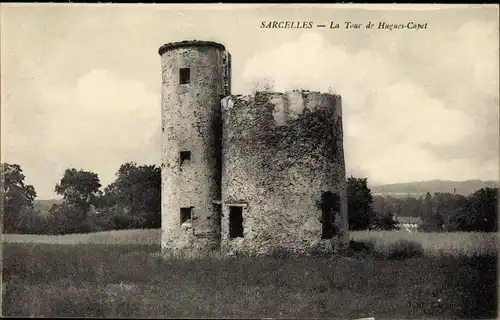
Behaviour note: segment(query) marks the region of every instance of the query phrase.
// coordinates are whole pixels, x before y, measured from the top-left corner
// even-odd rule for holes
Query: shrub
[[[306,253],[311,256],[318,257],[322,257],[330,255],[328,248],[326,248],[324,244],[318,242],[311,246],[306,250]]]
[[[412,257],[423,256],[424,252],[422,244],[412,241],[401,239],[396,242],[389,245],[389,249],[388,256],[389,259],[407,259]]]
[[[382,214],[378,214],[374,217],[373,221],[370,226],[369,230],[399,230],[399,227],[397,221],[395,221],[392,214],[388,213],[384,213]]]
[[[88,218],[92,227],[92,231],[124,230],[125,229],[138,229],[144,227],[147,214],[143,212],[134,212],[132,213],[130,209],[126,207],[118,205],[99,209],[98,214],[94,214]]]
[[[375,242],[372,240],[358,241],[350,240],[349,244],[349,248],[356,252],[363,251],[373,251],[375,246]]]
[[[296,255],[294,251],[287,248],[281,247],[274,247],[270,252],[270,256],[276,259],[280,260],[285,259],[289,259]]]
[[[91,231],[87,219],[87,212],[78,207],[67,202],[62,203],[57,205],[53,205],[49,211],[48,222],[52,230],[50,230],[52,234],[62,234],[79,233],[83,233]]]
[[[375,245],[375,241],[371,239],[364,240],[358,241],[350,240],[348,249],[341,253],[345,257],[351,257],[349,258],[357,257],[362,259],[366,258],[370,256],[377,257],[381,255],[376,251]]]

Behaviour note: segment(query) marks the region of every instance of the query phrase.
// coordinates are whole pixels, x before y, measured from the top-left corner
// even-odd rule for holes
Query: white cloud
[[[55,88],[45,91],[42,97],[43,103],[48,106],[51,117],[47,124],[45,152],[49,158],[58,159],[53,162],[88,170],[98,173],[104,186],[114,179],[114,174],[122,163],[133,160],[138,162],[157,163],[156,154],[154,148],[151,144],[160,125],[159,109],[160,101],[158,96],[147,91],[143,83],[128,79],[121,78],[105,70],[92,70],[78,79],[76,87],[65,87]]]
[[[343,96],[343,106],[346,158],[348,173],[366,172],[369,178],[380,183],[441,178],[445,179],[470,178],[490,178],[499,168],[490,166],[489,172],[465,160],[445,161],[426,149],[425,145],[445,146],[463,143],[474,130],[474,118],[444,100],[430,93],[427,86],[421,85],[410,77],[388,56],[379,51],[367,50],[351,53],[343,47],[329,44],[319,33],[307,33],[295,41],[287,43],[275,49],[257,54],[246,64],[243,75],[248,84],[266,77],[273,78],[276,91],[301,88],[326,92],[333,89]],[[481,57],[468,50],[471,39],[466,37],[457,45],[465,51],[444,67],[460,68],[460,62],[467,61],[477,81],[494,80]],[[435,66],[433,72],[439,72],[439,66],[429,55],[429,60],[423,62]],[[486,50],[484,58],[493,61],[494,53]],[[458,32],[472,32],[465,27]],[[488,37],[477,40],[483,43]],[[469,89],[465,86],[459,89],[465,91]]]

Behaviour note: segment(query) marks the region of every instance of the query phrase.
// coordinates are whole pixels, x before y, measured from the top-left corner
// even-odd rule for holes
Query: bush
[[[45,234],[50,232],[50,221],[32,208],[26,207],[22,207],[20,211],[16,221],[12,229],[6,231],[12,231],[6,233],[29,234]]]
[[[407,259],[413,257],[418,257],[423,256],[424,252],[422,244],[412,241],[401,239],[396,242],[389,245],[389,249],[388,256],[389,259]]]
[[[95,213],[88,218],[93,231],[123,230],[126,229],[139,229],[144,227],[146,214],[143,212],[136,212],[132,213],[130,209],[126,207],[118,205],[116,205],[109,207],[97,209]]]
[[[355,257],[363,259],[369,257],[379,257],[380,255],[375,248],[375,241],[371,239],[367,240],[358,241],[350,240],[348,249],[342,252],[342,256],[351,258],[355,258]]]
[[[358,241],[350,240],[349,245],[349,249],[350,249],[357,252],[369,251],[373,251],[375,246],[375,242],[372,240]]]
[[[91,231],[87,218],[87,212],[80,208],[67,202],[62,203],[57,205],[53,205],[50,209],[48,219],[48,223],[51,227],[50,233],[55,234],[62,234],[83,233]]]
[[[324,244],[324,243],[319,242],[312,245],[306,250],[306,254],[315,257],[323,257],[330,256],[332,253],[332,247]]]
[[[373,221],[370,226],[369,230],[399,230],[398,223],[398,222],[394,220],[393,215],[389,213],[386,213],[382,214],[378,214],[374,217]]]
[[[292,258],[292,257],[296,256],[296,253],[294,251],[287,248],[281,247],[276,247],[271,250],[270,255],[272,257],[279,260],[288,259]]]

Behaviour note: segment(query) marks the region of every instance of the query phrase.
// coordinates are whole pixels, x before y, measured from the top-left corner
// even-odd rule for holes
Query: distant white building
[[[422,220],[418,217],[410,217],[398,216],[394,215],[393,218],[397,223],[398,228],[403,231],[413,232],[417,232],[419,227],[422,223]]]

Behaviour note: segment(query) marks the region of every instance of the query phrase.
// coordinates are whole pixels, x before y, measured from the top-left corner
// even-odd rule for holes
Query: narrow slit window
[[[179,75],[180,77],[180,84],[189,84],[190,82],[190,68],[181,68],[180,71]]]
[[[187,207],[185,208],[181,208],[180,211],[180,223],[182,224],[192,219],[192,207]]]
[[[180,154],[180,165],[182,166],[184,162],[192,160],[191,159],[191,152],[189,151],[181,151]]]
[[[229,209],[230,209],[229,216],[229,235],[231,239],[240,237],[242,238],[244,237],[242,207],[236,206],[230,206]]]

